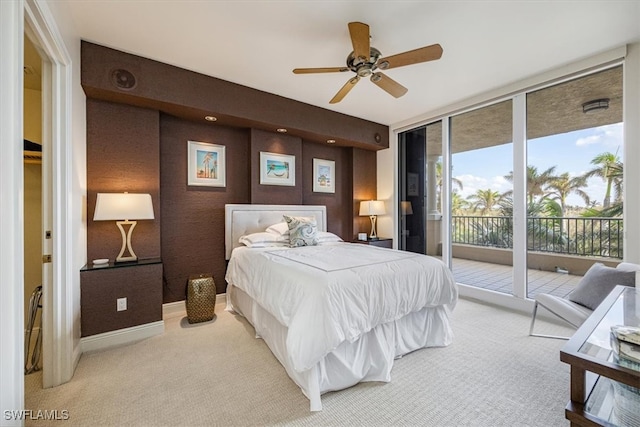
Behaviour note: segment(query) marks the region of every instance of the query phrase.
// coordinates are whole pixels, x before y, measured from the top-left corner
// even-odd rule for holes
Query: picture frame
[[[266,152],[260,152],[260,185],[267,185],[290,186],[295,186],[295,155],[289,155]]]
[[[313,192],[326,193],[335,193],[335,161],[315,158],[313,160]]]
[[[415,173],[407,173],[407,196],[418,196],[419,194],[419,174]]]
[[[226,187],[226,169],[225,146],[214,144],[195,141],[188,141],[188,166],[187,170],[188,172],[187,185],[193,186]]]

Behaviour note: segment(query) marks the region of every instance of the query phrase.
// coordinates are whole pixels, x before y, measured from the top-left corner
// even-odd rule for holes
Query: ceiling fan
[[[442,47],[438,44],[428,46],[386,57],[382,57],[381,51],[370,45],[370,34],[368,25],[360,22],[350,22],[348,26],[353,47],[352,51],[347,58],[345,67],[309,68],[297,68],[292,71],[296,74],[327,73],[352,71],[357,74],[350,79],[336,94],[329,103],[333,104],[341,101],[362,77],[369,77],[372,82],[396,98],[403,96],[409,90],[378,70],[383,70],[440,59],[443,51]]]

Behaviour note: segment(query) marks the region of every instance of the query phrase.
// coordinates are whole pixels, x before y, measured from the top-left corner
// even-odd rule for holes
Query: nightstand
[[[357,240],[353,240],[352,243],[356,243],[365,244],[373,246],[388,248],[392,248],[393,246],[393,239],[389,238],[379,238],[376,240],[369,240],[365,241]]]
[[[81,283],[81,336],[85,337],[106,332],[162,321],[163,285],[163,266],[160,258],[155,258],[123,263],[110,263],[102,266],[89,264],[80,270]]]

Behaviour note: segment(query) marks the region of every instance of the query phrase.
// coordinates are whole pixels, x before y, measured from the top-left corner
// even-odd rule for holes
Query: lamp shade
[[[360,210],[359,215],[362,216],[381,215],[385,214],[385,210],[384,201],[379,201],[373,200],[371,201],[364,201],[360,202]]]
[[[151,194],[125,193],[98,193],[93,221],[108,220],[143,220],[154,219],[154,215]]]
[[[411,215],[413,214],[412,205],[410,201],[401,201],[401,211],[402,215]]]

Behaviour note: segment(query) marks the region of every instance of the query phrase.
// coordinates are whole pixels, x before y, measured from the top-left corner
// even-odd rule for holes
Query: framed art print
[[[226,187],[225,152],[225,146],[193,141],[188,141],[188,179],[187,184],[191,186],[201,186],[222,187]]]
[[[287,155],[265,152],[260,152],[260,184],[265,185],[295,186],[295,156],[291,155]]]
[[[335,193],[335,161],[313,158],[313,192],[331,193]]]
[[[418,196],[419,194],[419,174],[415,173],[407,173],[407,195],[410,196]]]

